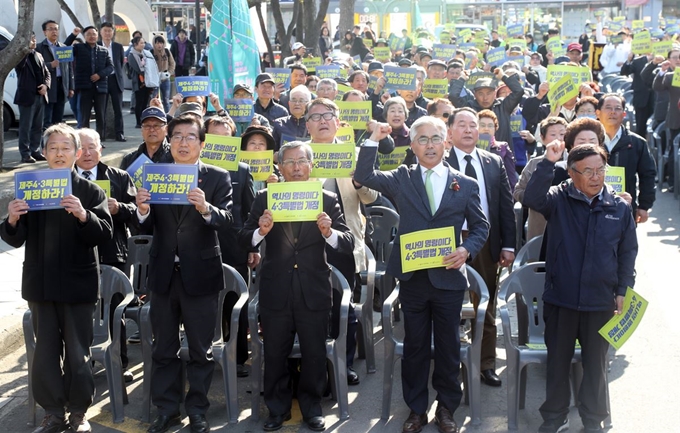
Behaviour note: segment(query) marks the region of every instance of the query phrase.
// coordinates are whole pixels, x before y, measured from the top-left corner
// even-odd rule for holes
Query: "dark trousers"
[[[487,240],[482,249],[471,262],[471,266],[480,274],[486,285],[489,292],[489,299],[485,316],[481,352],[481,371],[491,369],[495,370],[496,350],[497,335],[496,318],[497,282],[497,278],[498,266],[491,256],[489,241]],[[471,299],[476,310],[479,300],[476,295],[471,294]],[[472,333],[476,336],[475,322],[473,321]]]
[[[647,133],[647,122],[653,112],[653,104],[650,108],[650,104],[640,107],[634,107],[635,111],[635,115],[636,127],[635,133],[642,137],[646,137]]]
[[[20,115],[19,124],[19,136],[18,145],[20,153],[22,157],[27,157],[39,151],[41,143],[43,122],[43,114],[45,103],[44,97],[40,95],[35,95],[33,104],[25,106],[23,104],[18,106]]]
[[[152,354],[153,361],[151,383],[151,396],[153,404],[157,406],[159,415],[172,415],[179,412],[179,402],[184,389],[182,378],[182,362],[178,355],[180,347],[179,331],[180,323],[184,324],[185,335],[189,348],[189,360],[186,366],[189,389],[185,399],[185,408],[187,415],[206,413],[209,407],[208,394],[215,366],[211,348],[213,339],[217,312],[218,293],[202,296],[190,296],[185,292],[179,269],[174,269],[168,293],[154,293],[151,297],[151,320],[154,339]]]
[[[100,137],[104,137],[104,124],[106,101],[107,94],[98,92],[94,85],[91,88],[79,90],[80,94],[80,118],[79,127],[84,128],[90,128],[90,123],[91,111],[93,107],[95,111],[96,127],[96,131],[99,133]]]
[[[426,271],[416,271],[410,280],[400,282],[400,291],[399,296],[404,318],[404,355],[402,359],[402,384],[404,400],[410,409],[418,414],[426,413],[428,405],[428,384],[431,356],[432,331],[434,328],[434,358],[435,362],[432,383],[433,387],[437,393],[437,400],[453,413],[460,404],[462,393],[458,378],[460,369],[460,351],[459,328],[464,291],[460,290],[439,290],[432,285]]]
[[[110,99],[114,115],[114,126],[116,135],[124,135],[124,127],[122,109],[123,111],[123,92],[119,90],[116,75],[114,74],[108,76],[108,91],[105,106],[108,107],[108,102]]]
[[[613,311],[582,312],[545,303],[543,313],[545,324],[545,341],[548,352],[546,386],[546,400],[539,409],[544,420],[562,419],[568,415],[570,399],[570,384],[569,375],[577,337],[581,347],[583,370],[583,377],[579,390],[579,413],[584,422],[598,423],[607,418],[606,395],[607,386],[606,378],[608,342],[599,335],[598,330],[613,316]]]
[[[149,101],[150,94],[152,89],[145,87],[143,87],[133,93],[135,93],[135,111],[136,121],[138,125],[141,125],[141,117],[143,110],[147,108]]]
[[[190,74],[190,70],[191,66],[187,67],[185,67],[182,65],[176,64],[175,71],[175,76],[178,77],[185,76],[189,76]]]
[[[36,402],[49,414],[64,416],[66,405],[70,413],[85,413],[93,401],[95,389],[92,367],[90,363],[93,338],[94,303],[71,304],[52,302],[29,302],[36,339],[35,353],[31,371],[31,385]]]
[[[305,304],[296,270],[287,304],[277,311],[260,307],[260,317],[265,347],[264,354],[265,369],[264,374],[264,399],[271,415],[275,416],[282,415],[291,410],[292,392],[289,383],[288,357],[293,347],[295,334],[298,334],[301,352],[301,361],[300,380],[298,385],[297,396],[302,415],[306,418],[317,416],[322,416],[321,403],[322,396],[326,388],[326,348],[325,343],[328,331],[329,310],[309,310]]]
[[[56,85],[54,82],[51,86],[57,86],[57,98],[56,102],[51,100],[45,105],[43,123],[43,129],[46,129],[53,124],[57,124],[63,122],[63,116],[66,99],[62,89],[62,77],[58,77]]]

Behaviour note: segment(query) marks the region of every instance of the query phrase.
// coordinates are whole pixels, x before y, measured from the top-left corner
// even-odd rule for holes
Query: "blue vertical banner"
[[[208,69],[211,85],[211,91],[217,94],[221,100],[232,97],[233,84],[247,84],[253,88],[256,76],[260,73],[260,54],[257,46],[255,34],[250,19],[247,0],[214,0],[212,8]]]

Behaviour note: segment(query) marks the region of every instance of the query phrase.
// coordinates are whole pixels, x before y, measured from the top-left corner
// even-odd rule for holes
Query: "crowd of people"
[[[81,32],[86,42],[75,46],[73,64],[53,61],[59,24],[51,20],[42,25],[47,38],[18,65],[20,85],[33,90],[16,94],[22,105],[20,147],[24,163],[46,158],[50,169],[71,168],[72,193],[62,198],[61,209],[32,212],[20,196],[9,204],[8,217],[0,226],[0,237],[14,247],[26,245],[22,294],[32,310],[37,340],[32,376],[33,394],[46,413],[35,433],[57,432],[69,425],[76,432],[91,431],[85,414],[94,397],[94,384],[89,356],[99,263],[125,269],[130,234],[153,235],[147,283],[154,339],[150,398],[158,411],[148,433],[161,433],[179,423],[182,400],[193,432],[208,432],[208,393],[214,368],[211,350],[219,291],[223,289],[222,262],[234,267],[246,281],[257,267],[262,335],[267,349],[264,356],[264,400],[270,413],[262,429],[275,432],[289,419],[294,394],[306,425],[315,432],[326,429],[320,402],[326,390],[325,347],[333,303],[329,264],[341,270],[359,302],[365,245],[372,249],[369,205],[387,206],[399,212],[400,222],[386,272],[399,280],[405,333],[401,378],[404,400],[411,411],[402,432],[419,433],[427,423],[431,340],[435,346],[432,386],[438,396],[434,422],[442,433],[459,431],[453,416],[460,404],[460,316],[469,265],[482,276],[490,296],[482,331],[481,380],[490,387],[502,386],[496,370],[496,304],[499,268],[511,266],[518,248],[514,203],[519,202],[528,210],[526,240],[543,234],[542,258],[546,263],[544,311],[548,369],[540,432],[559,432],[568,427],[570,365],[577,338],[583,355],[584,376],[579,395],[579,410],[586,432],[599,432],[606,417],[606,342],[596,331],[621,308],[627,287],[633,287],[637,246],[635,227],[647,220],[656,197],[656,165],[644,137],[650,117],[652,128],[665,120],[671,139],[680,133],[680,90],[671,83],[680,63],[680,44],[663,54],[632,54],[628,31],[604,48],[605,73],[633,74],[634,99],[628,103],[621,94],[602,92],[596,81],[577,79],[578,95],[560,103],[548,99],[553,83],[546,76],[552,65],[583,67],[583,43],[570,42],[561,58],[543,45],[507,46],[494,31],[484,41],[485,48],[456,49],[452,59],[441,59],[427,47],[408,42],[385,63],[375,59],[365,39],[386,45],[369,26],[344,32],[340,50],[361,58],[334,56],[329,29],[321,31],[322,56],[347,74],[318,80],[300,61],[307,49],[297,41],[291,49],[289,89],[267,72],[257,75],[253,86],[237,82],[230,96],[253,102],[252,120],[235,123],[218,95],[169,97],[169,85],[147,88],[145,72],[151,62],[168,77],[188,74],[196,53],[181,28],[169,51],[159,36],[149,46],[141,35],[133,37],[124,70],[124,48],[112,40],[112,25],[74,30],[64,43],[70,46]],[[267,184],[306,181],[314,178],[314,156],[310,143],[338,143],[339,128],[349,125],[335,101],[370,102],[373,117],[353,134],[359,157],[352,177],[323,180],[322,210],[312,222],[276,222],[268,205]],[[128,169],[142,154],[154,163],[198,165],[198,186],[188,193],[188,205],[149,204],[151,192],[134,184]],[[122,76],[132,74],[136,117],[144,141],[115,168],[101,162],[106,99],[113,101],[117,139],[124,140],[122,120]],[[206,134],[240,137],[241,151],[273,151],[274,171],[265,181],[254,181],[247,163],[230,172],[200,161]],[[437,268],[403,272],[399,236],[423,230],[454,227],[455,244]],[[244,308],[237,338],[237,376],[249,376],[248,325]],[[350,307],[346,352],[348,385],[361,383],[354,366],[357,318]],[[384,72],[388,65],[415,71],[415,90],[392,90]],[[61,123],[64,103],[77,92],[81,113],[77,130]],[[186,396],[178,351],[180,323],[189,347]],[[380,157],[394,152],[407,147],[402,166],[380,171]],[[433,79],[449,81],[445,94],[431,100],[423,94],[424,84]],[[625,177],[618,192],[604,180],[609,167],[625,167]],[[506,47],[506,61],[495,67],[485,60],[489,47]],[[287,360],[297,333],[302,356],[298,366]],[[608,29],[599,21],[593,33],[595,40],[607,40]],[[110,198],[92,182],[97,179],[111,180]],[[123,338],[121,352],[126,381],[132,381]],[[91,107],[95,110],[97,130],[88,128]],[[635,120],[625,118],[629,105],[634,106]],[[674,175],[669,161],[669,190]]]

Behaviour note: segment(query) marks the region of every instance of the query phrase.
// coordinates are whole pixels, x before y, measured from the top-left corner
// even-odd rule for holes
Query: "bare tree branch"
[[[98,29],[100,28],[101,24],[101,16],[99,8],[97,2],[97,0],[88,0],[88,4],[89,4],[92,15],[93,21],[93,25]]]
[[[57,1],[61,8],[69,17],[76,27],[80,27],[82,30],[83,26],[75,14],[64,0],[57,0]]]

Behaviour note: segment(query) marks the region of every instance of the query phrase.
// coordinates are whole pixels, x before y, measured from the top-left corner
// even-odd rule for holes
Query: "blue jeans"
[[[170,86],[170,79],[168,79],[160,82],[160,98],[162,102],[164,109],[166,113],[168,112],[170,107],[169,100],[171,91]]]
[[[38,152],[40,148],[42,135],[43,117],[45,102],[44,96],[39,95],[35,95],[33,104],[28,106],[18,105],[20,114],[19,125],[19,148],[22,158],[28,157],[33,153]]]

